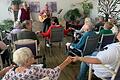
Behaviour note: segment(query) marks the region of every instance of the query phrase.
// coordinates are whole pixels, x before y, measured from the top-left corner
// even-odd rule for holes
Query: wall
[[[80,12],[82,8],[81,8],[80,4],[76,4],[81,2],[84,0],[42,0],[40,3],[40,9],[43,9],[44,5],[45,7],[46,2],[56,1],[57,3],[58,12],[60,9],[64,9],[63,10],[59,16],[63,16],[69,9],[73,9],[77,7],[78,8],[80,9]],[[94,4],[93,8],[91,12],[91,17],[94,18],[97,16],[97,0],[90,0],[90,2],[91,2]],[[36,17],[40,14],[36,13],[31,13],[34,15],[32,15],[35,20],[38,20],[38,17]],[[58,16],[57,13],[54,13],[53,16]],[[28,2],[33,1],[35,0],[28,0]],[[74,4],[77,6],[72,6]],[[38,0],[38,1],[39,1],[40,0]]]
[[[8,12],[8,8],[10,4],[10,0],[0,0],[0,21],[6,19],[12,19],[12,16],[10,12]]]
[[[82,2],[84,0],[25,0],[29,2],[32,1],[40,1],[40,8],[41,10],[44,6],[46,2],[56,1],[57,3],[58,12],[60,9],[64,9],[63,10],[59,16],[62,16],[70,9],[72,9],[76,7],[78,7],[81,11],[81,8],[79,4],[77,4],[77,5],[73,7],[72,4],[74,4]],[[12,14],[11,16],[10,12],[8,12],[8,7],[10,4],[10,0],[0,0],[0,8],[1,6],[0,11],[0,20],[3,20],[8,18],[12,18]],[[97,0],[91,0],[89,1],[93,2],[94,6],[92,11],[91,12],[91,17],[95,18],[97,15]],[[38,17],[39,13],[32,13],[33,20],[38,20]],[[58,16],[55,12],[53,15],[56,16]]]

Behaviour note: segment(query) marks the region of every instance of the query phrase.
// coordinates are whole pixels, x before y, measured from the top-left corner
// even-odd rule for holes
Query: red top
[[[57,25],[51,25],[47,31],[48,32],[43,32],[39,34],[43,36],[43,37],[47,37],[50,38],[50,34],[51,28],[57,28],[55,27],[59,28],[63,26],[59,25],[55,26]],[[70,29],[65,30],[64,28],[64,35],[68,35],[66,34],[72,30]]]
[[[26,20],[30,20],[30,12],[28,7],[27,11],[23,8],[21,8],[21,15],[20,20],[22,21]]]

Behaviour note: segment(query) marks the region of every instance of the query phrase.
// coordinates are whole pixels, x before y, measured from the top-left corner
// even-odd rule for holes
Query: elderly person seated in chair
[[[79,56],[73,57],[73,61],[80,61],[82,62],[80,68],[80,72],[77,78],[77,80],[87,80],[86,78],[87,72],[89,67],[88,64],[93,64],[92,68],[94,71],[95,76],[105,78],[112,77],[112,74],[105,68],[106,67],[107,67],[111,70],[115,70],[115,69],[117,65],[120,60],[120,42],[117,42],[118,43],[113,43],[109,45],[107,45],[105,49],[103,51],[95,52],[90,56],[78,57]],[[120,41],[120,31],[117,36],[117,39]],[[103,66],[103,65],[106,66],[104,67]]]
[[[23,39],[30,39],[37,40],[37,44],[39,44],[39,40],[36,34],[34,33],[36,32],[32,32],[30,28],[31,28],[31,24],[29,20],[25,20],[22,24],[23,30],[22,28],[21,32],[17,33],[17,38],[18,40]]]
[[[59,25],[58,19],[55,17],[54,16],[51,20],[51,25],[47,31],[48,32],[37,32],[44,37],[50,38],[50,32],[52,28],[61,28],[63,26]],[[70,29],[64,30],[64,35],[68,35],[66,34],[72,30],[74,29],[72,28],[68,28]],[[46,46],[50,47],[49,43],[47,43]]]
[[[0,73],[0,79],[12,68],[13,68],[12,64],[11,66],[6,67],[1,70]]]
[[[99,16],[98,19],[98,21],[95,25],[95,31],[99,32],[98,31],[100,30],[101,26],[104,26],[105,20],[104,22],[104,17],[103,16]]]
[[[21,32],[22,26],[21,28],[21,23],[18,21],[16,21],[14,25],[14,27],[12,31],[11,30],[7,37],[8,40],[12,40],[12,38],[11,34],[16,34],[20,32]]]
[[[81,56],[81,54],[76,50],[74,48],[78,49],[83,50],[86,40],[88,36],[93,37],[97,35],[93,30],[94,26],[93,27],[92,23],[88,23],[86,24],[85,24],[83,28],[84,32],[82,36],[81,37],[78,42],[68,43],[66,43],[67,50],[71,50],[77,54],[77,55]],[[91,46],[92,46],[92,45],[91,44]]]
[[[81,38],[82,33],[84,33],[84,29],[83,29],[86,24],[91,23],[92,23],[91,18],[87,17],[86,17],[84,21],[84,24],[80,30],[75,30],[74,33],[74,40],[77,40],[80,36]]]
[[[49,80],[57,80],[62,70],[72,61],[70,57],[66,57],[68,58],[61,64],[53,69],[49,68],[43,68],[39,66],[31,66],[34,62],[35,64],[35,60],[32,52],[29,48],[25,47],[21,48],[20,48],[16,50],[13,54],[13,62],[17,64],[18,66],[9,70],[3,78],[2,80],[14,80],[12,79],[18,80],[22,80],[20,79],[25,80],[25,79],[28,80],[38,80],[43,78],[47,76],[51,79]]]
[[[106,22],[103,27],[104,28],[100,30],[99,34],[113,34],[112,30],[111,29],[113,26],[114,25],[110,22]]]
[[[108,21],[111,22],[113,25],[112,29],[111,29],[114,34],[117,34],[119,29],[118,30],[117,21],[115,18],[112,18]]]

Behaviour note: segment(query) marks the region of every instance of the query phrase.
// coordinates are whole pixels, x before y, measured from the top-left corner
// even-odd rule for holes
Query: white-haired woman
[[[85,25],[89,23],[92,24],[91,18],[87,17],[86,17],[84,21],[84,24],[80,30],[75,30],[74,35],[75,40],[79,39],[78,38],[81,34],[82,33],[84,32],[84,29],[83,29]]]
[[[73,52],[75,52],[75,54],[77,54],[78,56],[82,56],[81,55],[78,51],[74,51],[74,49],[75,48],[82,50],[83,50],[86,40],[88,36],[93,36],[94,38],[97,34],[93,31],[94,25],[93,27],[92,23],[86,23],[83,28],[84,32],[82,36],[81,37],[78,42],[68,43],[66,43],[67,48],[69,51],[69,48],[73,49]]]
[[[20,48],[16,50],[13,54],[13,60],[18,66],[17,68],[13,68],[9,70],[3,78],[2,80],[14,80],[12,79],[19,80],[26,80],[24,79],[29,80],[37,80],[43,78],[47,76],[51,79],[49,80],[57,80],[61,71],[62,70],[72,61],[70,57],[66,57],[68,58],[61,64],[53,69],[49,68],[43,68],[36,66],[31,66],[35,61],[32,51],[28,48],[26,47],[22,47],[24,48]]]

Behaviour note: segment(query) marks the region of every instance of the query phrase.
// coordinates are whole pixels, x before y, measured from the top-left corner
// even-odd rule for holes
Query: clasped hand
[[[73,56],[68,56],[65,61],[69,63],[79,61],[79,56],[71,57]]]

